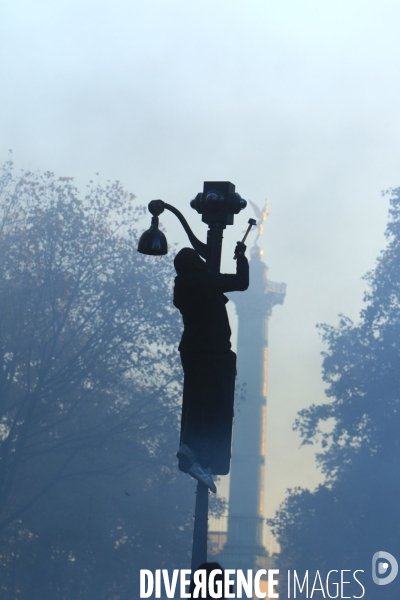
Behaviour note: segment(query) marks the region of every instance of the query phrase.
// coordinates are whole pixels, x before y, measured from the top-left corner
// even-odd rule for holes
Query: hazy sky
[[[0,81],[1,161],[12,147],[16,166],[74,176],[81,189],[98,171],[102,181],[118,179],[145,204],[155,197],[173,203],[184,212],[197,235],[205,239],[206,228],[188,202],[202,187],[203,180],[231,180],[240,194],[261,205],[268,196],[271,210],[262,241],[271,279],[288,284],[285,305],[275,307],[270,326],[269,392],[266,495],[268,516],[272,515],[288,488],[298,485],[313,487],[320,479],[313,462],[313,449],[299,449],[300,438],[290,429],[299,409],[325,399],[320,374],[322,346],[315,325],[320,322],[338,323],[338,312],[357,319],[366,283],[361,280],[383,246],[388,200],[381,197],[381,190],[400,185],[399,111],[400,101],[400,4],[393,0],[212,0],[124,1],[84,0],[3,0],[0,9]],[[223,269],[233,271],[232,250],[252,213],[248,207],[225,235]],[[173,214],[165,214],[162,220],[171,241],[188,244]]]

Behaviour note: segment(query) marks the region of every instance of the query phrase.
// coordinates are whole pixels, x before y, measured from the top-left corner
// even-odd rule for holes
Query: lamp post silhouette
[[[139,240],[138,251],[144,254],[158,256],[167,254],[168,248],[166,237],[159,229],[159,216],[165,209],[170,211],[178,218],[186,232],[193,248],[206,262],[207,270],[220,273],[223,232],[227,225],[233,225],[234,216],[246,207],[247,203],[235,190],[235,186],[229,182],[204,182],[203,192],[198,194],[190,203],[191,207],[202,215],[202,221],[208,225],[207,240],[205,244],[195,236],[182,213],[173,206],[161,200],[152,200],[147,207],[152,215],[151,227],[143,233]],[[208,487],[203,483],[199,481],[197,485],[196,503],[191,566],[193,572],[203,563],[207,561],[207,533],[208,511]],[[228,473],[229,471],[229,458],[228,460]],[[228,441],[230,445],[231,436]]]

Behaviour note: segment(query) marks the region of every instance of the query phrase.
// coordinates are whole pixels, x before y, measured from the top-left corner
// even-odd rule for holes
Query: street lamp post
[[[168,249],[166,237],[158,228],[160,214],[166,209],[176,215],[186,232],[191,244],[198,254],[206,260],[207,270],[214,272],[220,272],[223,232],[227,225],[233,225],[234,215],[239,213],[248,203],[235,192],[235,186],[229,182],[204,182],[203,192],[198,194],[190,203],[192,208],[202,215],[202,221],[208,225],[207,238],[207,244],[203,243],[195,236],[182,213],[173,206],[160,200],[154,200],[149,203],[148,208],[152,216],[151,228],[144,232],[139,240],[138,251],[144,254],[160,256],[167,254]],[[193,573],[202,563],[207,562],[208,489],[204,483],[198,481],[197,486],[191,567]]]

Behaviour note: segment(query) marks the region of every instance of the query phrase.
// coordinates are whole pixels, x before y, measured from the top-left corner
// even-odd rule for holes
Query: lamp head
[[[148,255],[159,256],[167,254],[168,250],[167,241],[165,236],[158,228],[159,221],[158,216],[152,216],[151,227],[141,235],[137,249],[140,253]]]

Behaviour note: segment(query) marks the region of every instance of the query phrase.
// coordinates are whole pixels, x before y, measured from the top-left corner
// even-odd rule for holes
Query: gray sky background
[[[13,148],[16,166],[74,176],[81,190],[99,172],[102,181],[118,179],[144,204],[156,197],[173,203],[185,213],[196,234],[204,239],[206,229],[188,202],[202,187],[203,180],[231,180],[240,194],[262,206],[266,197],[270,199],[270,214],[261,243],[271,279],[288,284],[285,305],[275,307],[270,326],[269,393],[267,455],[267,515],[271,517],[289,486],[315,486],[321,479],[315,467],[312,448],[299,449],[300,439],[290,428],[299,409],[325,399],[320,373],[322,346],[315,325],[321,321],[337,325],[339,312],[357,319],[365,286],[362,275],[371,268],[383,244],[388,202],[380,190],[400,185],[399,111],[400,101],[400,4],[393,0],[189,0],[106,1],[102,0],[3,0],[0,9],[0,103],[1,161],[7,157],[7,149]],[[232,250],[253,211],[248,207],[225,235],[223,269],[233,271]],[[185,236],[173,214],[162,216],[169,238],[187,246]]]

